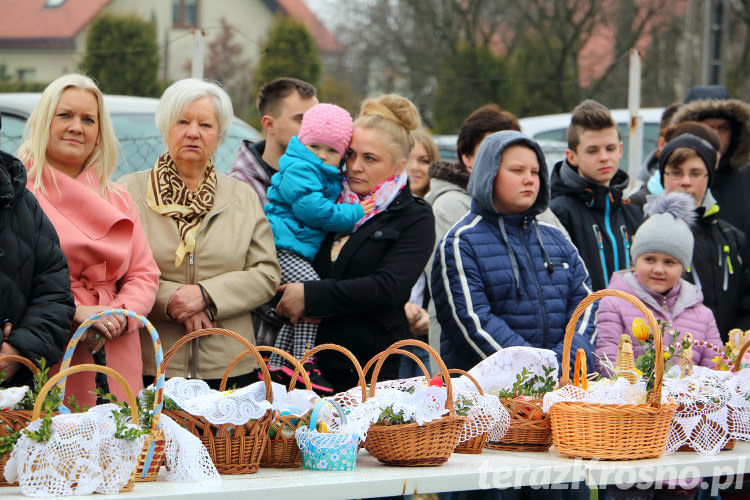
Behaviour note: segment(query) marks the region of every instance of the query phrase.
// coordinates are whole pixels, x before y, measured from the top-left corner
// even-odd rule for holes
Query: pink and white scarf
[[[359,227],[372,217],[386,209],[390,204],[399,194],[407,183],[407,176],[405,172],[400,172],[387,179],[377,186],[368,194],[361,196],[351,191],[345,177],[342,182],[342,191],[336,203],[359,203],[364,200],[375,199],[375,208],[356,223],[352,232],[356,231]]]

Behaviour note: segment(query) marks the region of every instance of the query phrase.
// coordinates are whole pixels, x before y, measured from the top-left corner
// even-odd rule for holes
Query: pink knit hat
[[[307,145],[314,143],[322,144],[333,148],[342,155],[346,153],[352,137],[353,129],[353,122],[349,113],[344,109],[336,105],[322,103],[314,106],[304,113],[301,127],[298,134],[298,139],[302,144]]]

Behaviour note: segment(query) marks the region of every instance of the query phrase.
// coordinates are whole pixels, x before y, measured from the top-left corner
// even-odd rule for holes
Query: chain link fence
[[[149,169],[153,166],[159,156],[167,150],[160,134],[118,137],[121,149],[118,159],[117,168],[113,176],[115,180],[128,173]],[[230,169],[242,140],[247,139],[253,141],[259,140],[259,136],[252,130],[247,130],[242,127],[232,126],[226,138],[217,150],[214,156],[215,167],[224,174]],[[15,155],[22,140],[22,136],[17,134],[9,134],[1,133],[0,138],[0,148]]]

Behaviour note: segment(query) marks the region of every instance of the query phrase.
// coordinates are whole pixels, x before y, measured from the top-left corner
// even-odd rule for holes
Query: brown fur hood
[[[465,191],[469,182],[470,173],[457,162],[437,161],[431,164],[428,171],[429,178],[431,178],[443,180],[459,186]]]
[[[750,162],[750,106],[742,101],[735,99],[720,100],[710,99],[702,99],[690,102],[681,106],[673,116],[671,123],[673,125],[688,121],[701,121],[708,118],[726,118],[732,125],[733,131],[730,146],[728,152],[729,162],[732,167],[738,170],[745,168]]]

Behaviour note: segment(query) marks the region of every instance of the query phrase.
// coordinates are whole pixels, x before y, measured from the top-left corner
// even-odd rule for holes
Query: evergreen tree
[[[292,19],[284,17],[278,17],[272,26],[267,39],[263,45],[260,59],[254,80],[255,86],[254,96],[261,86],[269,81],[281,77],[291,77],[303,80],[317,87],[319,83],[321,72],[321,65],[316,44],[308,30],[300,23]]]
[[[486,46],[472,46],[461,43],[452,57],[446,60],[440,73],[433,112],[434,132],[441,134],[451,134],[456,133],[461,124],[470,113],[482,105],[494,103],[506,109],[510,93],[509,78],[504,59],[494,55]]]
[[[148,96],[158,96],[161,89],[158,82],[159,56],[154,25],[135,16],[119,17],[106,15],[95,20],[88,31],[86,53],[82,65],[82,70],[96,81],[103,92],[113,94]]]

